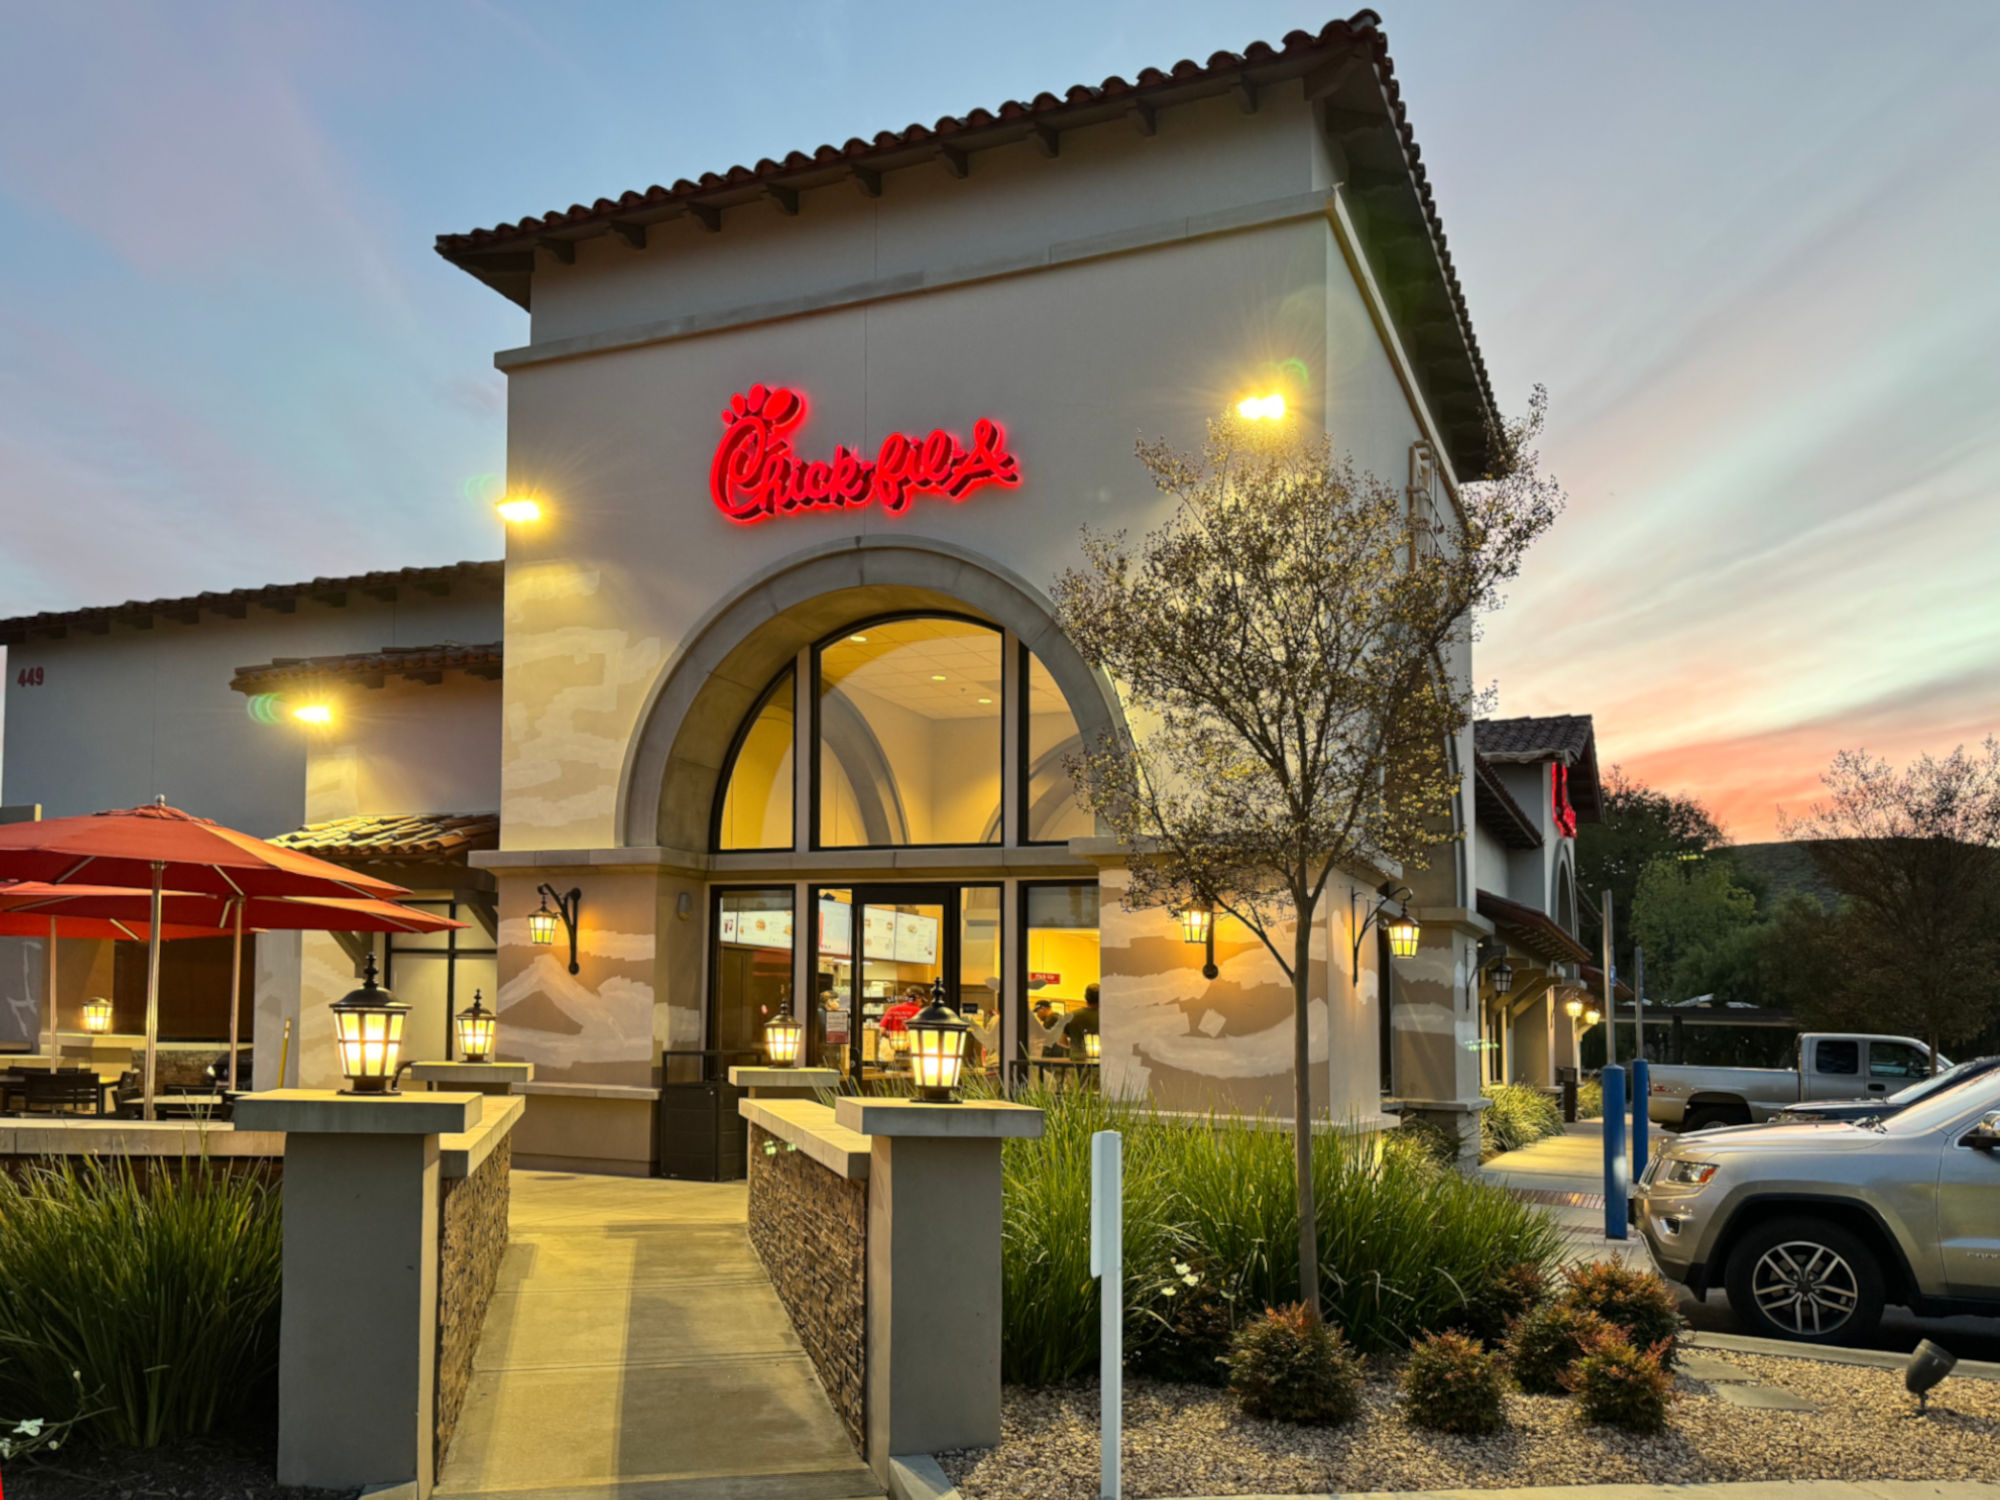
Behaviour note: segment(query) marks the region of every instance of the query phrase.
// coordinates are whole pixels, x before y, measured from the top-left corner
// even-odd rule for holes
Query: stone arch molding
[[[1102,673],[1090,668],[1056,625],[1046,596],[1023,579],[965,549],[932,538],[853,537],[796,554],[770,567],[696,623],[655,682],[638,722],[621,775],[616,826],[622,847],[662,847],[696,854],[708,850],[714,799],[736,731],[771,681],[800,650],[860,618],[897,611],[934,609],[973,614],[1015,634],[1039,659],[1065,695],[1086,743],[1124,727],[1116,691]]]

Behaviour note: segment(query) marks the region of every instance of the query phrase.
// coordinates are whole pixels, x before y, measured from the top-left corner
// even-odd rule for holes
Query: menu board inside
[[[873,960],[932,966],[937,962],[940,923],[937,918],[887,907],[867,906],[863,914],[864,957]]]
[[[849,903],[823,895],[818,903],[819,919],[818,950],[821,954],[845,958],[851,956],[853,906]]]
[[[793,914],[787,910],[763,910],[735,911],[726,908],[720,912],[719,941],[749,946],[789,950],[792,946]]]

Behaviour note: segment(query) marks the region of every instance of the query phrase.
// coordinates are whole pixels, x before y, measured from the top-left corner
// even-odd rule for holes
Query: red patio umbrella
[[[229,1044],[229,1087],[236,1089],[242,934],[245,929],[258,930],[434,933],[465,928],[468,924],[390,902],[368,898],[228,897],[167,890],[159,898],[164,937],[233,935],[237,944],[232,975]],[[154,900],[150,891],[116,887],[19,881],[0,883],[0,920],[10,916],[38,922],[42,914],[113,929],[99,933],[62,931],[64,936],[100,935],[144,938]]]
[[[144,1073],[144,1118],[154,1119],[162,899],[167,890],[232,897],[389,898],[408,894],[406,889],[224,827],[166,805],[161,797],[151,806],[0,826],[0,879],[147,889],[149,893],[146,1057]]]

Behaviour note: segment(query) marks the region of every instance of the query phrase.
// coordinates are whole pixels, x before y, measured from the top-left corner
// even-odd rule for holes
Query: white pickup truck
[[[1932,1074],[1930,1055],[1926,1045],[1908,1037],[1844,1033],[1805,1033],[1798,1038],[1797,1065],[1789,1069],[1714,1067],[1656,1064],[1650,1068],[1649,1119],[1663,1126],[1687,1131],[1767,1122],[1786,1106],[1805,1100],[1834,1100],[1886,1096]],[[1939,1070],[1952,1066],[1948,1058],[1938,1057]]]

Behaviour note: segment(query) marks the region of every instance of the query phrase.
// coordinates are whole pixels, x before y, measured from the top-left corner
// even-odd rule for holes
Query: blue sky
[[[1546,453],[1574,504],[1484,635],[1478,664],[1508,712],[1595,712],[1604,759],[1709,799],[1741,837],[1768,836],[1775,805],[1801,806],[1834,748],[1858,745],[1899,758],[2000,730],[2000,137],[1990,101],[2000,66],[2000,6],[1987,5],[1422,3],[1379,7],[1496,389],[1516,409],[1537,380],[1553,393]],[[920,7],[885,3],[657,4],[42,4],[0,3],[0,514],[0,614],[499,553],[487,492],[503,460],[504,401],[489,353],[524,340],[525,315],[434,257],[433,236],[702,172],[1319,26],[1336,12],[1287,0]]]

